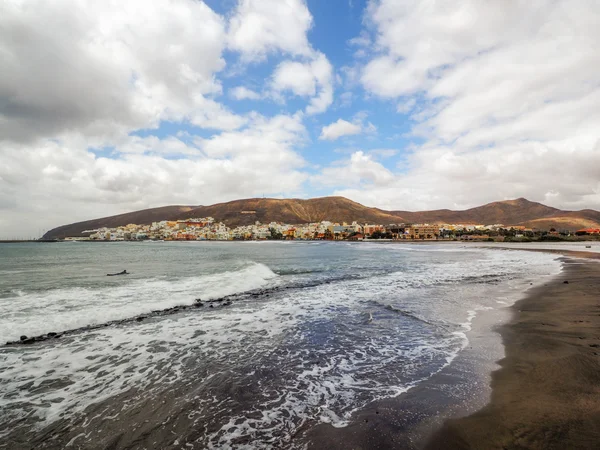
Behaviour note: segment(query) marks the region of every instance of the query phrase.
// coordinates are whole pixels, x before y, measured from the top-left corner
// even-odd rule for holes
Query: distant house
[[[487,240],[491,237],[490,236],[486,234],[487,235],[461,235],[460,238],[461,240],[472,241],[476,241]]]
[[[364,235],[361,233],[356,233],[348,238],[348,240],[353,241],[360,241],[364,240]]]
[[[576,235],[600,235],[600,228],[588,228],[584,229],[578,230],[576,232]]]
[[[406,228],[404,234],[400,237],[403,239],[412,239],[429,240],[433,240],[438,238],[440,233],[440,229],[438,225],[420,224],[416,224]]]

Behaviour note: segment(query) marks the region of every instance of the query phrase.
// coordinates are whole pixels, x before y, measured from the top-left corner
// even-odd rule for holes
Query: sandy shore
[[[595,261],[567,258],[562,275],[546,285],[531,290],[526,298],[515,304],[513,321],[500,328],[507,356],[500,362],[501,369],[492,375],[492,394],[490,403],[478,412],[466,417],[448,420],[427,444],[426,449],[584,449],[600,447],[600,263]],[[563,252],[570,256],[598,259],[598,254]]]
[[[349,426],[337,429],[327,425],[318,425],[304,435],[310,449],[423,449],[575,449],[600,448],[600,261],[600,254],[557,250],[551,252],[565,256],[563,273],[546,284],[529,290],[526,297],[505,311],[507,316],[497,316],[505,357],[491,367],[488,360],[495,355],[494,339],[489,336],[490,323],[480,324],[481,334],[475,328],[471,334],[471,345],[446,369],[397,398],[374,402],[356,414]],[[492,372],[491,391],[489,378],[476,378],[486,371]],[[477,355],[484,355],[479,361]]]

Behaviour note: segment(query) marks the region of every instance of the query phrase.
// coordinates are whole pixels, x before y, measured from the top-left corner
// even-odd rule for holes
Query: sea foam
[[[21,335],[34,336],[50,332],[57,332],[129,318],[156,310],[166,309],[175,306],[192,304],[197,297],[206,300],[218,298],[263,287],[276,281],[277,275],[264,264],[250,263],[245,267],[239,270],[199,276],[171,279],[152,278],[148,279],[137,279],[113,286],[98,288],[89,288],[81,287],[51,290],[44,292],[29,292],[15,291],[16,296],[0,299],[0,343],[12,340],[18,340]]]

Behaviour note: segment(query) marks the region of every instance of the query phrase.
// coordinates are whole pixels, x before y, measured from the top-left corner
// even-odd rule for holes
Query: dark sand
[[[501,329],[507,357],[500,361],[501,369],[492,374],[492,401],[483,409],[470,416],[447,421],[428,443],[426,449],[585,449],[600,448],[600,266],[597,261],[568,258],[565,262],[565,269],[559,278],[546,285],[532,290],[527,297],[514,305],[514,319]],[[598,254],[563,252],[570,256],[598,259]]]
[[[375,402],[356,414],[348,427],[337,429],[327,425],[318,425],[305,434],[310,449],[350,449],[359,450],[382,449],[577,449],[600,448],[600,262],[590,259],[600,259],[599,253],[556,251],[565,256],[563,272],[545,285],[529,290],[526,297],[511,308],[512,320],[498,328],[504,345],[505,355],[492,375],[491,398],[485,396],[485,389],[473,389],[479,384],[489,382],[489,378],[473,382],[482,369],[494,370],[484,358],[477,362],[477,355],[487,351],[486,334],[470,333],[474,350],[466,349],[461,356],[441,372],[397,398]]]

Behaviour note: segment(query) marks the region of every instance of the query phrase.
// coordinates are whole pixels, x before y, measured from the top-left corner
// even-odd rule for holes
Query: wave
[[[281,276],[288,275],[301,275],[306,274],[319,273],[324,272],[324,270],[316,269],[280,269],[282,270],[278,270],[274,271],[279,275]]]
[[[58,289],[45,292],[21,292],[11,298],[4,298],[0,303],[0,342],[18,340],[21,335],[37,336],[51,332],[70,330],[107,323],[130,318],[157,310],[166,310],[177,306],[193,304],[195,299],[211,300],[258,289],[276,281],[278,276],[265,265],[258,263],[251,263],[242,269],[214,274],[170,280],[156,278],[152,279],[135,280],[121,285],[91,289],[82,287]]]

